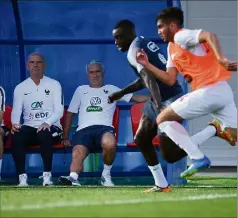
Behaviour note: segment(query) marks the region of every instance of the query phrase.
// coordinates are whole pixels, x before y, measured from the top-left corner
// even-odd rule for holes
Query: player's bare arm
[[[142,82],[141,78],[139,78],[134,81],[134,82],[130,84],[126,87],[125,88],[120,90],[120,91],[112,93],[108,98],[108,102],[111,103],[112,103],[117,100],[121,99],[124,95],[138,91],[144,88],[145,88]]]
[[[67,111],[65,119],[63,131],[63,135],[62,144],[67,147],[71,146],[71,144],[69,140],[69,133],[71,129],[72,122],[74,115],[74,113],[70,112]]]
[[[130,101],[130,102],[141,103],[148,101],[150,98],[150,96],[146,95],[133,95]]]
[[[199,42],[202,43],[206,42],[210,45],[214,52],[220,64],[228,70],[231,71],[237,71],[237,61],[229,61],[224,55],[221,48],[220,43],[216,34],[208,32],[202,31],[201,32],[199,35]]]
[[[176,68],[175,67],[167,68],[167,71],[164,71],[156,67],[149,62],[146,52],[142,49],[141,49],[137,51],[136,60],[141,64],[148,70],[153,73],[155,77],[164,83],[171,86],[174,85],[177,79],[177,76],[178,72]]]
[[[145,68],[144,68],[140,71],[140,75],[146,88],[148,89],[151,95],[155,105],[156,105],[157,109],[160,109],[161,105],[161,99],[160,90],[158,84],[155,79],[154,75],[149,71]]]

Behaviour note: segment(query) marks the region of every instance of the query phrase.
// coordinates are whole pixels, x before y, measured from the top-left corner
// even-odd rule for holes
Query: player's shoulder
[[[51,78],[47,76],[44,76],[44,81],[52,85],[59,86],[60,85],[61,86],[59,81],[55,79]]]
[[[147,43],[145,42],[149,42],[150,41],[143,36],[137,36],[132,42],[130,48],[136,47],[137,48],[143,48],[143,46]]]
[[[101,88],[110,90],[114,91],[112,90],[117,90],[120,88],[116,86],[111,84],[106,84],[108,85],[105,85]]]
[[[87,91],[91,89],[92,88],[88,85],[81,85],[77,87],[75,91],[76,92],[81,93],[79,92],[86,91]]]
[[[17,89],[18,92],[22,91],[26,89],[28,89],[28,84],[31,82],[30,79],[31,81],[30,77],[21,82],[15,87],[15,92]]]
[[[135,38],[132,42],[128,50],[127,56],[127,60],[128,58],[129,62],[133,62],[133,60],[135,60],[137,50],[140,48],[143,48],[142,43],[143,45],[143,40],[144,40],[142,36],[139,36]]]
[[[179,44],[181,42],[187,41],[189,38],[194,37],[203,30],[201,29],[188,29],[184,28],[182,29],[175,34],[174,38],[174,42],[175,42]]]
[[[175,33],[174,38],[174,42],[178,42],[176,41],[180,40],[180,38],[186,37],[190,32],[192,30],[184,28],[183,29]]]

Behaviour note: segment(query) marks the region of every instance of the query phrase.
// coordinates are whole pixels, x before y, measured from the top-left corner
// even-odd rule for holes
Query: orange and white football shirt
[[[190,84],[193,90],[196,90],[202,87],[221,81],[227,81],[231,76],[231,72],[227,71],[224,67],[220,65],[211,47],[206,43],[199,43],[199,35],[202,30],[193,30],[183,29],[175,34],[174,43],[170,42],[168,48],[168,62],[167,67],[176,67],[177,69],[184,77]]]

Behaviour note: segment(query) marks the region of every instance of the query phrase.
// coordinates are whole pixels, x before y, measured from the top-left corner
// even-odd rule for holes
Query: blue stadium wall
[[[158,37],[155,20],[158,12],[167,7],[173,5],[180,6],[180,1],[66,1],[30,1],[0,0],[0,7],[0,85],[6,89],[7,104],[12,105],[13,91],[16,85],[28,77],[29,75],[25,68],[26,57],[32,52],[41,52],[46,58],[47,66],[45,74],[59,81],[63,88],[65,101],[65,105],[68,105],[75,90],[80,85],[88,84],[87,76],[85,70],[85,65],[90,61],[95,59],[101,61],[105,67],[105,84],[113,84],[122,88],[136,79],[136,75],[127,63],[126,54],[119,52],[114,44],[112,36],[112,30],[115,24],[121,19],[129,19],[135,23],[137,35],[141,35],[153,39],[162,49],[166,50],[167,45]],[[129,171],[137,168],[143,171],[147,171],[145,163],[141,155],[137,153],[126,153],[124,154],[118,154],[115,165],[115,169]],[[119,102],[121,113],[120,118],[119,139],[118,144],[123,145],[133,140],[132,135],[129,110],[130,104]],[[57,165],[56,170],[68,171],[68,166],[64,169],[56,163],[59,161],[56,158],[53,163]],[[187,91],[187,86],[183,79],[178,78],[185,91]],[[10,161],[4,165],[10,170]],[[27,158],[30,159],[35,159],[34,155]],[[35,161],[35,167],[40,163]],[[146,89],[141,92],[146,93]]]

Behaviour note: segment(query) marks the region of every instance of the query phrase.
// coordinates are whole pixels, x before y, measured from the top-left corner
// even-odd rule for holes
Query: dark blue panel
[[[0,3],[0,40],[3,39],[15,39],[17,38],[16,33],[16,29],[14,17],[12,7],[10,0],[1,0]]]
[[[126,59],[125,54],[119,52],[114,45],[64,45],[58,46],[25,46],[27,55],[32,52],[36,51],[40,52],[46,56],[47,66],[46,70],[46,74],[53,78],[59,80],[63,87],[65,96],[65,104],[68,105],[73,93],[78,85],[88,84],[87,73],[86,75],[85,67],[88,62],[94,59],[99,60],[105,65],[105,75],[104,79],[106,84],[113,84],[117,86],[122,87],[133,81],[136,77],[135,74],[127,63]]]
[[[118,51],[115,45],[55,45],[49,46],[51,45],[44,46],[41,45],[37,46],[25,46],[26,53],[26,57],[32,52],[36,51],[42,53],[46,58],[47,63],[46,74],[47,75],[58,80],[62,85],[64,90],[65,100],[65,104],[68,105],[74,91],[78,85],[84,85],[88,83],[87,75],[85,71],[85,65],[90,61],[94,59],[102,62],[105,66],[105,75],[104,79],[106,84],[112,84],[122,88],[132,82],[137,78],[134,72],[129,65],[126,58],[126,54]],[[166,45],[161,45],[162,49],[166,49]]]
[[[20,81],[19,59],[18,51],[18,47],[16,46],[1,45],[0,48],[0,86],[1,86],[5,89],[6,93],[6,103],[12,105],[12,101],[13,93],[15,87]]]
[[[72,2],[68,1],[24,1],[19,3],[23,27],[24,37],[26,39],[82,39],[105,38],[111,38],[111,33],[114,26],[120,19],[129,19],[133,21],[138,28],[137,29],[138,34],[142,34],[146,36],[156,36],[156,31],[155,18],[159,11],[166,7],[166,1],[86,1],[76,1]]]

